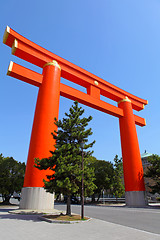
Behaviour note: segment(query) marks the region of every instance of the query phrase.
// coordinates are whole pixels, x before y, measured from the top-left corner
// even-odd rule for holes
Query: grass
[[[66,215],[61,214],[59,215],[48,215],[44,216],[45,218],[53,220],[68,221],[80,221],[80,220],[84,221],[90,219],[88,217],[84,217],[84,220],[83,218],[82,220],[80,215],[70,215],[72,216]]]

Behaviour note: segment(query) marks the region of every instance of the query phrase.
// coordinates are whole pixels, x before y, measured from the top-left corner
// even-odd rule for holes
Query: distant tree
[[[57,132],[52,133],[53,137],[56,141],[55,146],[56,150],[51,152],[52,156],[48,158],[38,159],[35,160],[36,167],[41,170],[45,169],[49,169],[53,171],[53,174],[47,176],[47,181],[44,181],[44,188],[49,192],[60,192],[67,196],[67,207],[66,214],[71,216],[71,206],[70,199],[72,195],[77,193],[81,193],[82,167],[81,169],[82,159],[82,151],[80,145],[81,141],[85,143],[84,148],[84,180],[85,194],[92,193],[95,186],[93,182],[94,178],[94,173],[93,169],[89,167],[90,165],[90,158],[92,152],[86,150],[92,147],[95,141],[91,143],[87,144],[88,138],[92,133],[91,128],[87,129],[86,128],[88,124],[92,119],[91,115],[87,118],[81,117],[85,110],[78,106],[78,102],[74,102],[74,105],[69,109],[69,113],[65,113],[66,117],[58,121],[55,118],[55,123],[58,128]]]
[[[20,192],[22,187],[23,187],[23,184],[25,172],[25,163],[22,163],[17,161],[12,158],[14,157],[3,157],[1,153],[0,156],[0,192],[2,195],[3,203],[9,204],[9,201],[15,190],[16,193]]]
[[[95,174],[94,167],[92,165],[93,161],[94,161],[92,156],[90,155],[87,156],[87,152],[85,152],[84,155],[84,195],[85,197],[90,196],[92,195],[94,191],[97,187],[95,184],[94,179],[95,181]],[[80,195],[81,195],[81,182],[79,182],[79,189],[77,193]]]
[[[93,165],[95,173],[95,179],[94,183],[97,187],[98,188],[94,191],[94,195],[92,197],[92,201],[95,201],[95,194],[98,194],[97,202],[99,199],[102,193],[102,191],[111,189],[114,173],[113,163],[103,160],[99,160],[95,159],[93,163]]]
[[[153,156],[148,157],[148,159],[147,159],[150,164],[150,165],[147,170],[145,174],[144,175],[145,177],[150,178],[153,180],[151,185],[149,185],[150,190],[151,188],[151,193],[156,194],[154,193],[159,193],[160,195],[160,156],[159,156],[155,154],[151,155]]]
[[[112,191],[113,195],[117,198],[122,197],[124,195],[125,191],[123,180],[123,166],[122,159],[118,159],[118,155],[116,155],[114,159],[114,174],[113,178]]]

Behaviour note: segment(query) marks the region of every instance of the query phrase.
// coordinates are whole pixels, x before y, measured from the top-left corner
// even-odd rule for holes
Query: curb
[[[42,215],[37,218],[43,221],[45,221],[49,223],[53,223],[68,224],[81,223],[88,222],[93,219],[91,218],[90,218],[86,220],[79,220],[73,221],[59,220],[54,220],[46,218],[47,215]]]

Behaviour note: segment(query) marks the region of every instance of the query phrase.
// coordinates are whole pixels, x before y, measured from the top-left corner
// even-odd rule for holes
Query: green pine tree
[[[87,118],[82,116],[85,110],[78,106],[78,102],[76,101],[69,110],[69,113],[65,113],[65,118],[58,121],[55,118],[55,123],[59,130],[52,133],[53,137],[56,141],[55,147],[56,149],[55,151],[51,151],[52,156],[48,158],[39,159],[35,159],[36,167],[41,170],[45,169],[49,169],[53,171],[52,175],[47,176],[47,181],[44,181],[44,187],[47,191],[52,193],[55,192],[59,193],[60,192],[67,196],[67,209],[66,214],[71,216],[71,208],[70,199],[73,194],[80,193],[81,191],[82,170],[81,166],[82,162],[82,151],[80,145],[83,141],[85,143],[84,148],[84,182],[85,194],[92,194],[95,187],[94,182],[94,169],[89,167],[90,163],[89,158],[93,152],[87,150],[92,147],[95,141],[88,143],[88,137],[93,134],[91,128],[87,129],[86,128],[88,124],[92,119],[91,115]]]
[[[114,173],[113,180],[112,191],[113,195],[117,198],[122,197],[124,195],[125,191],[123,180],[123,166],[122,159],[118,159],[118,155],[116,155],[114,159]]]

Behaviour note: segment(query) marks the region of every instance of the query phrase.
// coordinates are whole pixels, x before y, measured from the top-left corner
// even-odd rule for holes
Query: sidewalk
[[[154,234],[139,230],[107,222],[95,219],[88,222],[77,223],[73,224],[61,224],[49,223],[42,221],[38,219],[38,215],[30,215],[12,214],[7,212],[16,208],[12,206],[0,206],[0,239],[11,240],[15,240],[19,239],[26,240],[40,240],[44,239],[51,240],[55,240],[53,239],[60,240],[64,239],[67,240],[97,240],[101,239],[116,240],[144,240],[160,240],[160,235]]]

